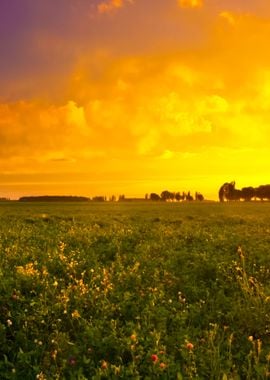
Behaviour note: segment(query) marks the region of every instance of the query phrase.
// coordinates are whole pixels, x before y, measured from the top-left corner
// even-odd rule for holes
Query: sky
[[[16,198],[26,195],[120,195],[143,197],[147,193],[164,191],[199,191],[208,199],[217,199],[218,188],[225,182],[236,180],[236,188],[270,183],[270,4],[268,0],[23,0],[0,0],[0,197]]]

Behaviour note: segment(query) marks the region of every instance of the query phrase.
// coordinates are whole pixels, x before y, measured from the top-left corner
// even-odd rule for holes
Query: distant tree
[[[270,185],[262,185],[255,189],[255,193],[256,197],[260,199],[260,200],[264,200],[265,199],[270,200]]]
[[[159,201],[161,199],[159,195],[155,193],[151,193],[150,196],[150,200],[153,201]]]
[[[125,195],[123,194],[121,195],[119,195],[118,201],[125,201]]]
[[[181,192],[177,192],[176,191],[175,196],[176,201],[179,201],[183,199],[181,194],[179,193]]]
[[[149,198],[148,194],[146,192],[145,196],[145,200],[148,200]]]
[[[231,201],[237,201],[241,199],[242,197],[242,191],[237,189],[235,189],[235,181],[231,181],[233,182],[227,183],[227,182],[223,184],[219,190],[219,198],[221,202],[226,201],[224,200]]]
[[[94,196],[92,199],[92,201],[97,202],[102,202],[106,201],[106,197],[102,196]]]
[[[198,201],[203,201],[204,200],[204,196],[199,192],[196,192],[195,195],[195,200]]]
[[[229,183],[224,183],[219,190],[219,198],[222,203],[224,200],[231,201],[237,201],[242,199],[246,201],[251,201],[253,198],[258,199],[258,197],[261,201],[266,200],[270,201],[270,184],[266,185],[262,185],[256,188],[251,187],[245,187],[240,190],[235,188],[235,181],[233,181]]]
[[[168,198],[172,201],[176,200],[175,199],[175,192],[170,192],[170,198]]]
[[[223,201],[228,200],[228,195],[231,190],[230,189],[234,188],[235,181],[230,183],[226,182],[220,187],[218,195],[219,197],[220,202],[225,202]]]
[[[189,191],[186,196],[186,200],[189,201],[193,201],[193,197],[191,196],[190,191]]]
[[[166,201],[172,199],[172,193],[170,191],[166,190],[162,191],[162,192],[160,196],[163,201]]]
[[[245,199],[243,200],[246,201],[251,201],[254,196],[255,198],[255,189],[252,187],[244,187],[243,189],[242,187],[241,194],[241,198]]]
[[[56,195],[50,196],[46,195],[44,196],[26,196],[19,198],[19,202],[86,202],[90,201],[90,198],[79,196],[60,196]]]

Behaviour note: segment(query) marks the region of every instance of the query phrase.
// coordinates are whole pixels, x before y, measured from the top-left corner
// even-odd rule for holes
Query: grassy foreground
[[[9,202],[0,204],[0,379],[178,379],[270,379],[270,203],[184,204],[153,203],[59,204],[22,204]]]

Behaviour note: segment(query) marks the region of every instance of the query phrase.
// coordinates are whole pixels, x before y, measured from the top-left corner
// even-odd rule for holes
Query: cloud
[[[160,18],[149,24],[150,13],[146,12],[144,2],[137,2],[132,11],[132,19],[119,11],[119,23],[116,29],[114,20],[109,17],[96,17],[93,28],[99,28],[99,35],[79,49],[80,55],[73,71],[68,78],[66,72],[56,80],[58,97],[46,101],[36,100],[34,95],[23,101],[0,104],[0,170],[29,170],[69,172],[73,170],[85,174],[85,178],[117,180],[135,178],[159,178],[162,186],[166,177],[211,175],[229,177],[247,174],[252,167],[252,175],[262,174],[269,163],[270,87],[270,55],[268,47],[270,35],[270,25],[267,19],[245,13],[234,13],[231,6],[224,12],[224,1],[217,7],[209,9],[207,2],[189,1],[179,1],[179,6],[194,8],[204,5],[203,12],[175,12],[175,2],[170,2],[172,13],[161,12],[161,4],[170,3],[157,0],[153,12],[160,11]],[[122,8],[130,2],[122,0],[117,2],[103,1],[99,11],[105,13]],[[122,32],[133,22],[133,40]],[[45,38],[41,50],[46,52],[50,44],[50,38]],[[54,80],[46,79],[50,91]],[[61,44],[61,40],[56,40],[55,52]],[[201,36],[195,43],[193,38],[196,33]],[[139,15],[143,21],[138,31]],[[165,17],[170,17],[171,22],[166,24]],[[24,80],[25,87],[29,87],[29,81]],[[59,78],[66,81],[59,86]],[[37,91],[36,99],[42,98]],[[189,28],[182,27],[185,22]]]
[[[203,0],[178,0],[178,5],[182,8],[198,8],[203,6]]]
[[[225,29],[223,20],[216,15],[218,26],[214,25],[218,32],[204,49],[194,49],[185,54],[181,51],[164,54],[151,54],[115,57],[112,53],[85,58],[84,64],[73,75],[79,79],[72,86],[70,92],[78,104],[83,104],[87,123],[92,129],[96,145],[114,156],[138,157],[149,156],[160,156],[165,151],[197,152],[207,148],[227,146],[232,147],[253,147],[258,144],[265,145],[267,140],[265,127],[270,120],[269,116],[265,111],[270,103],[269,74],[257,65],[257,61],[252,52],[255,41],[243,42],[245,37],[259,21],[250,17],[241,17],[241,22],[237,23],[234,28]],[[264,26],[260,32],[257,27],[256,45],[261,47],[258,52],[257,57],[264,51],[263,47],[269,35]],[[91,74],[98,72],[98,80]]]
[[[22,101],[10,104],[0,104],[0,116],[1,156],[10,157],[20,156],[33,157],[47,154],[52,151],[72,151],[72,149],[78,150],[78,142],[81,149],[82,141],[89,138],[91,131],[85,119],[84,108],[79,106],[75,102],[70,101],[63,105],[51,105],[43,104],[33,101]]]
[[[109,13],[115,10],[123,7],[127,4],[129,3],[133,3],[133,0],[106,0],[108,1],[104,1],[99,4],[98,5],[98,12],[101,13]]]
[[[223,11],[219,13],[219,16],[225,20],[231,25],[234,26],[236,23],[237,22],[236,17],[232,12],[224,11]]]

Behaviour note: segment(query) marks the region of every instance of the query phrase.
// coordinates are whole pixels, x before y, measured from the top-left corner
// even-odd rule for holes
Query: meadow
[[[0,379],[71,379],[178,379],[211,379],[215,380],[244,379],[270,379],[270,203],[253,202],[209,203],[135,203],[118,202],[104,203],[34,203],[2,202],[0,206]]]

